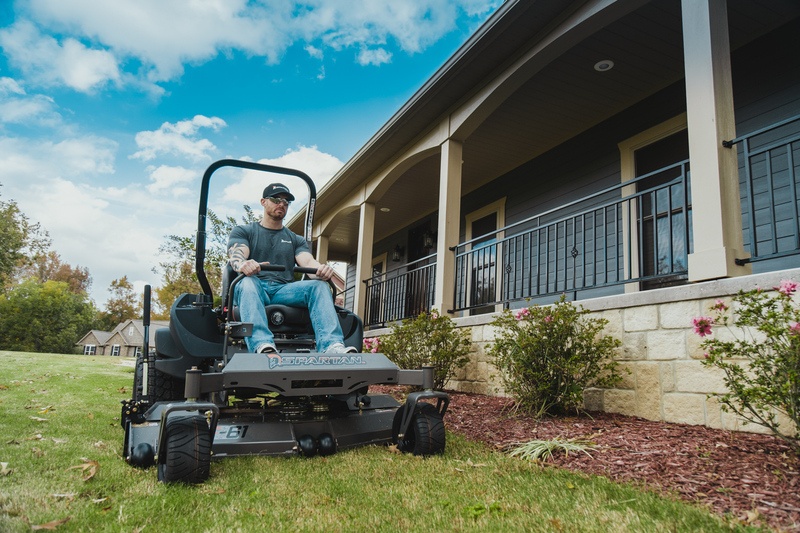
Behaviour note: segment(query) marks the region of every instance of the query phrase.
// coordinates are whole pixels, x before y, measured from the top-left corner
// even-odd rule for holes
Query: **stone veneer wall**
[[[784,271],[699,283],[678,287],[632,293],[576,302],[608,322],[606,332],[623,341],[617,360],[630,372],[615,389],[590,389],[584,392],[586,409],[618,413],[654,420],[701,425],[717,428],[762,432],[767,430],[753,424],[745,425],[734,414],[722,412],[718,401],[707,394],[725,391],[721,371],[701,365],[704,355],[700,345],[702,339],[693,332],[691,318],[710,314],[709,309],[716,299],[728,300],[740,290],[748,290],[758,287],[768,289],[779,285],[782,279],[800,280],[800,268]],[[472,328],[473,350],[471,360],[447,386],[452,389],[467,392],[503,395],[501,381],[485,350],[494,338],[494,329],[490,324],[494,315],[455,318],[457,326]],[[366,337],[389,333],[388,329],[367,332]]]

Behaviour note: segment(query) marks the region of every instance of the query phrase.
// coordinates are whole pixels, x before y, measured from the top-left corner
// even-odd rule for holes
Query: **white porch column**
[[[462,146],[460,142],[449,139],[441,145],[438,225],[436,276],[436,284],[434,296],[434,307],[443,314],[454,307],[455,267],[454,254],[449,248],[458,244],[459,234],[462,173]]]
[[[688,273],[690,282],[743,275],[752,272],[749,266],[737,266],[734,259],[749,257],[744,251],[736,151],[722,147],[722,140],[735,138],[735,120],[732,89],[727,9],[726,0],[682,0],[682,15],[687,103],[687,118],[691,172],[693,252],[688,259]]]
[[[316,259],[319,263],[323,264],[328,261],[329,247],[329,236],[320,235],[317,240],[316,245]]]
[[[361,281],[372,277],[372,260],[374,233],[375,205],[372,203],[365,202],[361,204],[359,223],[359,233],[356,266],[356,276],[354,296],[354,310],[356,314],[362,317],[366,317],[366,285]]]

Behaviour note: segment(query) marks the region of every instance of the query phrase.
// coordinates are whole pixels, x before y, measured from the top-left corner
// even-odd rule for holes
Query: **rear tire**
[[[207,420],[204,416],[191,415],[189,416],[173,416],[168,418],[166,425],[165,461],[158,464],[158,481],[166,483],[180,483],[195,484],[203,482],[209,478],[212,441]]]
[[[169,374],[162,372],[157,369],[153,369],[154,380],[153,389],[154,395],[153,402],[165,401],[184,400],[184,394],[185,380],[177,378]]]
[[[399,437],[400,424],[408,405],[402,405],[395,414],[393,425],[393,440],[400,451],[423,456],[442,454],[445,448],[446,438],[443,417],[434,406],[428,403],[421,402],[417,404],[408,429],[403,437]]]

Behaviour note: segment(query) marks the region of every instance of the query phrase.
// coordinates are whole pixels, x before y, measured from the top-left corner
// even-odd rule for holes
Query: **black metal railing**
[[[511,306],[515,302],[567,293],[572,299],[616,291],[618,286],[632,282],[644,289],[685,283],[688,276],[688,256],[692,251],[691,183],[689,161],[685,160],[504,227],[494,233],[477,237],[450,249],[455,252],[455,311],[478,313]],[[741,264],[800,255],[800,119],[799,115],[724,143],[726,147],[741,145],[739,160],[744,242],[752,257],[736,260]],[[365,325],[376,326],[415,316],[432,307],[435,278],[435,254],[366,280],[367,302]]]
[[[737,259],[738,264],[763,261],[800,254],[800,219],[798,215],[800,168],[800,114],[722,144],[730,149],[736,145],[742,145],[739,154],[740,186],[743,220],[743,234],[745,247],[749,250],[750,257]]]
[[[404,319],[418,316],[422,312],[429,311],[433,304],[435,284],[435,262],[431,262],[435,255],[433,254],[402,266],[374,276],[364,281],[366,285],[366,310],[364,320],[365,326],[380,326]]]
[[[456,268],[455,311],[489,312],[499,305],[507,306],[514,301],[571,292],[577,300],[577,292],[630,283],[648,283],[652,286],[680,283],[687,278],[687,257],[691,250],[691,219],[689,163],[685,160],[502,228],[495,233],[464,242],[454,248]]]

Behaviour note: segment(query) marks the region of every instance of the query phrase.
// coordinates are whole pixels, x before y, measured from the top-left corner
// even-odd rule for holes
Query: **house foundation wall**
[[[702,339],[694,333],[691,321],[693,317],[710,314],[709,309],[717,299],[730,299],[740,291],[758,288],[769,289],[778,286],[783,279],[800,280],[800,268],[782,271],[693,284],[677,287],[578,301],[595,316],[608,319],[605,332],[623,341],[616,358],[620,365],[629,371],[615,389],[586,389],[584,397],[585,409],[592,411],[602,411],[640,417],[651,420],[700,425],[721,429],[757,432],[768,432],[764,427],[745,423],[737,416],[722,410],[719,401],[709,394],[726,392],[722,371],[701,364],[705,354],[701,346]],[[470,361],[446,387],[464,392],[494,395],[505,395],[499,373],[487,352],[495,337],[495,328],[490,324],[495,314],[454,319],[458,327],[471,327],[473,347]],[[791,423],[785,416],[781,423],[788,431]],[[370,337],[390,330],[368,332]]]

